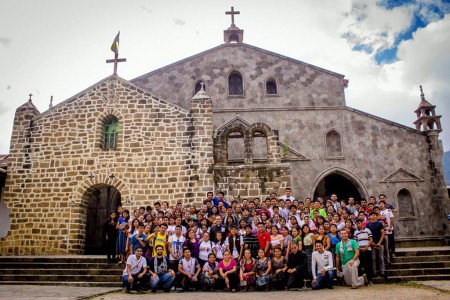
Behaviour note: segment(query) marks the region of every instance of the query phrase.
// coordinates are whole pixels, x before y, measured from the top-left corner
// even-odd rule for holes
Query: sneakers
[[[358,289],[360,287],[358,286],[352,286],[351,289]]]
[[[183,293],[184,292],[183,288],[179,287],[181,288],[176,288],[177,293]]]
[[[306,282],[305,280],[303,287],[299,288],[298,291],[306,291],[307,287],[306,286]]]
[[[391,258],[395,259],[396,257],[395,253],[392,253],[391,256]]]

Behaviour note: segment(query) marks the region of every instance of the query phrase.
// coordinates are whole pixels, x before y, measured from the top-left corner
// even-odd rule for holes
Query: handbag
[[[256,285],[260,287],[266,285],[268,282],[269,284],[269,279],[270,279],[268,275],[263,275],[265,276],[261,276],[256,279]]]

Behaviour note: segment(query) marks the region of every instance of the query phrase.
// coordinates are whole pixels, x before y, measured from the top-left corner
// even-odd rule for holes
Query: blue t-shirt
[[[377,243],[379,242],[381,238],[382,232],[384,229],[384,227],[382,223],[378,221],[376,222],[369,222],[366,224],[366,228],[367,228],[371,231],[372,235],[373,243]]]
[[[134,254],[137,247],[141,247],[144,248],[141,244],[137,238],[137,237],[141,238],[144,242],[145,244],[145,238],[148,237],[144,234],[140,235],[136,234],[137,235],[133,235],[130,240],[130,245],[132,245],[133,249],[133,254]]]

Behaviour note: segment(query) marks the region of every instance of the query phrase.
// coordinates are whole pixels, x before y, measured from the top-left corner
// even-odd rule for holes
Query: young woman
[[[215,243],[213,251],[216,256],[216,260],[219,262],[223,260],[223,255],[227,248],[225,241],[226,240],[223,235],[223,233],[219,231],[219,232],[216,233],[216,238],[217,242]]]
[[[273,251],[276,246],[280,247],[282,250],[283,248],[284,237],[280,234],[279,233],[278,227],[276,225],[272,225],[271,228],[271,242],[270,240],[271,248],[271,252],[273,255]]]
[[[266,257],[263,249],[259,249],[258,254],[258,259],[256,263],[257,272],[256,275],[256,284],[257,288],[261,288],[265,287],[265,291],[268,292],[270,288],[270,276],[272,268],[272,263],[269,257]]]
[[[274,256],[272,259],[272,287],[275,289],[279,290],[283,290],[285,286],[284,273],[287,269],[287,258],[284,257],[280,248],[276,247],[274,251]]]
[[[337,213],[333,215],[333,219],[335,226],[336,224],[337,230],[338,232],[344,228],[345,228],[345,224],[341,219],[340,215]]]
[[[127,258],[126,251],[127,253],[127,237],[128,223],[130,216],[129,217],[129,212],[128,210],[124,210],[116,225],[116,228],[118,231],[117,254],[118,252],[120,256],[119,264],[121,263],[125,263]]]
[[[201,267],[203,268],[204,264],[208,261],[209,254],[213,253],[214,244],[209,240],[210,235],[209,234],[208,232],[205,232],[203,236],[203,238],[200,244],[199,245],[199,262]]]
[[[332,253],[334,266],[336,266],[335,255],[336,246],[340,241],[340,236],[337,230],[337,228],[336,224],[331,224],[330,227],[330,232],[328,235],[330,242],[330,250],[328,250]]]
[[[209,291],[214,292],[215,290],[216,281],[217,281],[219,277],[218,272],[219,274],[219,269],[218,264],[216,261],[216,256],[212,253],[211,252],[208,256],[208,261],[204,265],[202,269],[202,272],[200,276],[200,283],[202,283],[204,291]]]
[[[128,231],[127,234],[126,251],[128,255],[131,255],[132,253],[132,248],[130,245],[130,240],[133,236],[134,235],[138,233],[138,229],[139,223],[140,223],[138,219],[134,219],[132,222],[132,226],[131,227]],[[138,212],[140,211],[138,210],[137,210]]]
[[[245,291],[253,291],[254,289],[256,270],[256,261],[255,259],[251,257],[251,253],[250,249],[245,249],[244,253],[244,257],[241,259],[240,264],[240,275],[241,287],[244,283],[245,285]]]
[[[103,230],[106,249],[107,259],[109,263],[113,263],[115,262],[116,250],[116,244],[117,240],[118,232],[116,228],[116,214],[113,210],[110,214],[110,215],[109,219],[105,221]]]
[[[237,274],[237,266],[236,261],[232,258],[231,254],[227,249],[224,253],[224,258],[219,264],[219,273],[222,280],[224,281],[225,285],[225,291],[229,291],[233,293],[237,291],[239,283],[239,278]]]
[[[291,230],[291,234],[293,239],[291,243],[295,243],[298,244],[300,250],[303,246],[302,243],[302,239],[301,234],[298,228],[299,227],[295,227]]]
[[[348,234],[348,238],[351,239],[353,239],[355,228],[354,230],[354,226],[353,223],[351,219],[347,219],[345,222],[345,228]]]
[[[308,270],[310,277],[311,275],[311,262],[312,252],[314,251],[315,237],[313,233],[309,231],[311,230],[307,224],[303,225],[301,230],[303,247],[303,251],[305,251],[307,255],[308,263]]]
[[[199,247],[200,243],[195,237],[195,231],[192,229],[190,229],[187,233],[187,237],[185,242],[184,243],[183,248],[185,248],[185,247],[189,249],[191,253],[191,257],[193,257],[197,259],[199,258]]]
[[[239,229],[238,231],[239,235],[244,236],[246,232],[245,229],[245,225],[246,227],[247,223],[246,221],[242,219],[242,220],[239,221]]]
[[[325,232],[325,228],[324,225],[319,225],[317,233],[315,239],[317,241],[322,241],[323,248],[328,251],[330,249],[331,245],[328,237]]]
[[[287,227],[281,227],[281,231],[283,238],[283,243],[282,254],[287,258],[290,251],[290,246],[293,239],[291,235],[289,235],[289,232]]]

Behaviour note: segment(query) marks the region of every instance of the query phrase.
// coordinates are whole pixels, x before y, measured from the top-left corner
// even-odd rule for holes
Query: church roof
[[[334,76],[342,77],[342,79],[345,75],[328,70],[315,66],[293,58],[286,56],[267,50],[251,45],[243,43],[225,43],[207,50],[178,61],[160,68],[144,74],[135,78],[130,80],[130,82],[133,82],[160,72],[177,65],[194,59],[216,51],[223,48],[234,47],[244,47],[256,51],[283,59],[287,60],[294,63],[303,65],[312,68],[316,69]]]
[[[99,81],[78,93],[67,99],[61,102],[44,112],[37,116],[36,116],[35,120],[40,119],[45,116],[49,114],[53,111],[77,99],[86,93],[93,88],[99,85],[112,79],[116,79],[123,83],[128,84],[132,86],[142,93],[146,94],[158,101],[161,101],[166,103],[181,111],[187,113],[186,109],[168,100],[161,98],[155,94],[149,91],[135,85],[131,82],[124,79],[117,75],[113,74]]]

